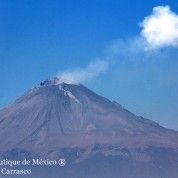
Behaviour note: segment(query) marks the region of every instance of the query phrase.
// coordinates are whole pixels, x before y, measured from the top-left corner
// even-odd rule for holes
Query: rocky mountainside
[[[131,177],[136,178],[173,178],[178,175],[178,132],[167,129],[150,120],[137,116],[125,109],[119,104],[96,94],[81,84],[60,78],[53,78],[40,83],[40,85],[30,90],[8,107],[0,111],[0,153],[1,157],[11,158],[30,157],[54,158],[65,157],[70,165],[70,170],[64,173],[60,172],[64,178],[67,174],[69,178],[68,172],[77,170],[76,178],[84,177],[113,178],[121,176],[123,178]],[[81,171],[86,169],[88,171],[87,175]],[[90,171],[86,168],[90,166]],[[161,169],[163,174],[159,173]],[[128,167],[131,172],[127,171]],[[118,168],[119,172],[116,171]]]

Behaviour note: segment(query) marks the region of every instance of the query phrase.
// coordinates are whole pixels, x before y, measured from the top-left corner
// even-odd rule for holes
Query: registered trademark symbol
[[[60,159],[59,158],[58,163],[60,166],[65,166],[66,162],[66,160],[64,159]]]

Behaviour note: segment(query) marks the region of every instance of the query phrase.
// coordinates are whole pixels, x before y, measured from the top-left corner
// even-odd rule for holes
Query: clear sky
[[[146,1],[136,0],[133,1],[129,0],[0,0],[0,108],[3,108],[20,96],[26,91],[45,79],[58,74],[70,76],[76,76],[88,87],[98,93],[112,100],[115,100],[134,113],[153,120],[164,126],[178,130],[178,16],[178,4],[177,0],[150,0]]]

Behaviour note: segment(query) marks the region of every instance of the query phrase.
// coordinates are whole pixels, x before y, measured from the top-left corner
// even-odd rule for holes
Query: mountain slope
[[[71,162],[82,164],[81,167],[97,158],[102,166],[102,160],[111,160],[119,163],[121,159],[127,160],[126,166],[131,160],[144,162],[150,165],[161,160],[167,160],[167,165],[178,165],[178,132],[164,128],[152,121],[137,116],[123,108],[119,103],[112,102],[107,99],[96,94],[82,85],[60,78],[54,78],[40,83],[40,85],[29,91],[11,105],[0,112],[0,138],[7,138],[5,139],[0,139],[0,152],[2,156],[9,157],[15,157],[21,154],[27,156],[37,156],[51,158],[56,158],[62,155]],[[156,156],[160,154],[161,158]]]

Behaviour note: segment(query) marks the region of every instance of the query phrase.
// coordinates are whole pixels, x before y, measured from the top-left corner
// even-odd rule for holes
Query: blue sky
[[[162,1],[151,0],[143,2],[136,0],[131,2],[128,0],[122,0],[118,1],[114,0],[62,0],[0,0],[0,103],[0,107],[2,108],[12,102],[26,91],[43,80],[57,74],[61,74],[72,73],[88,71],[86,78],[81,80],[85,85],[96,92],[112,100],[116,100],[126,108],[138,115],[154,120],[164,126],[178,130],[178,50],[176,31],[171,38],[161,39],[157,42],[149,36],[145,31],[149,24],[143,20],[153,14],[152,9],[158,6],[165,7],[170,6],[170,11],[178,15],[178,4],[176,0],[168,0]],[[99,71],[95,71],[99,64]],[[163,24],[166,30],[168,26]],[[160,9],[154,10],[159,11]]]

